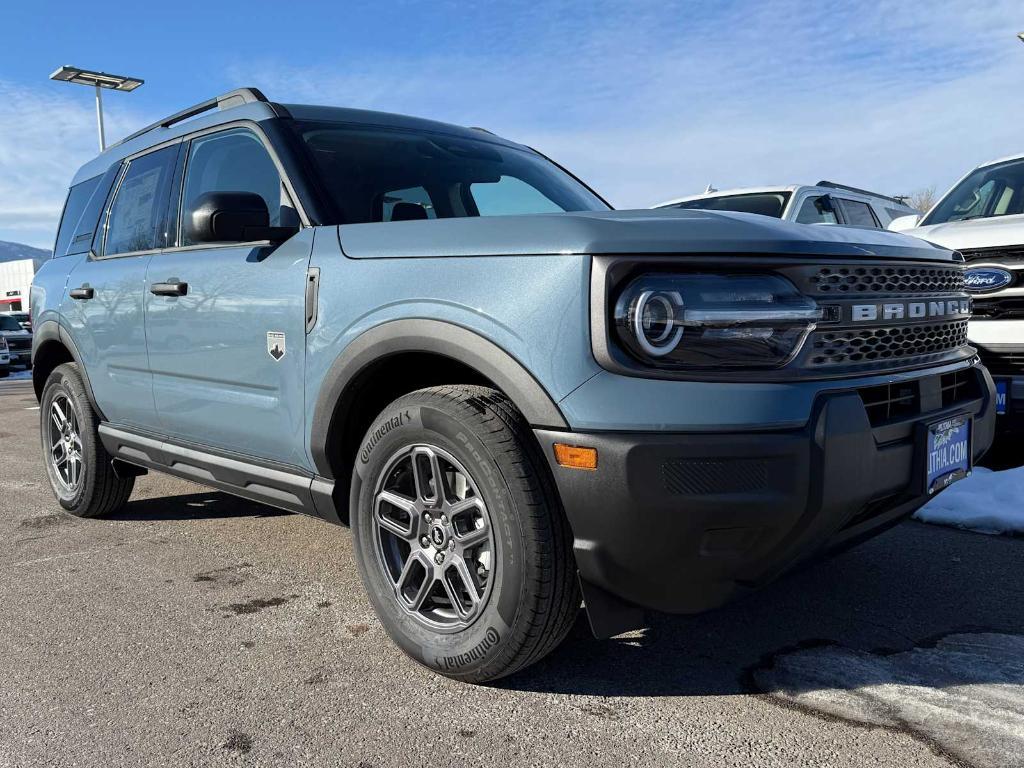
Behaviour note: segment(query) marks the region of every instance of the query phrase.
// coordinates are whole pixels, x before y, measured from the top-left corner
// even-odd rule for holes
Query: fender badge
[[[267,352],[275,361],[279,361],[286,355],[286,338],[284,332],[267,331]]]

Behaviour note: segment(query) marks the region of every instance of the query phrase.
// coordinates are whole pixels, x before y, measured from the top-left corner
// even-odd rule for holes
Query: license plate
[[[996,387],[996,411],[997,415],[1006,415],[1008,411],[1008,405],[1007,401],[1010,381],[1003,379],[995,381]]]
[[[926,485],[929,494],[934,494],[971,473],[971,432],[972,422],[969,416],[960,415],[929,425],[927,431],[927,449],[926,460],[927,466]]]

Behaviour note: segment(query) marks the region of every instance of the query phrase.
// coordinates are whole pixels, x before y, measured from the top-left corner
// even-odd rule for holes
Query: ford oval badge
[[[991,267],[981,267],[967,270],[965,276],[965,289],[971,293],[985,293],[999,290],[1013,282],[1013,274],[1005,269]]]

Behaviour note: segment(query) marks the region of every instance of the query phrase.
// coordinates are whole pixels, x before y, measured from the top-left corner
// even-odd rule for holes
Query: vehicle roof
[[[280,118],[293,118],[299,120],[318,120],[356,125],[400,128],[441,133],[491,142],[519,148],[524,146],[502,138],[483,129],[466,127],[405,115],[350,108],[308,105],[280,104],[268,101],[257,101],[221,109],[213,109],[165,127],[157,125],[110,146],[79,169],[71,182],[72,186],[103,173],[113,164],[126,157],[161,143],[172,140],[193,132],[239,120],[265,121]]]
[[[675,198],[658,204],[651,207],[658,208],[696,200],[748,194],[764,194],[788,192],[793,193],[802,190],[818,190],[832,194],[878,200],[883,200],[889,205],[913,210],[910,206],[893,200],[888,196],[877,193],[845,187],[830,186],[813,184],[791,184],[781,185],[735,188]]]
[[[1024,159],[1024,153],[1021,153],[1003,157],[983,163],[973,170],[975,170],[1016,160]]]

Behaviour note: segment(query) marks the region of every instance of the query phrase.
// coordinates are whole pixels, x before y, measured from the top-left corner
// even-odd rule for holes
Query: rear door
[[[308,465],[304,443],[305,286],[314,230],[306,228],[276,248],[265,242],[193,243],[188,225],[198,198],[208,192],[247,192],[259,194],[267,204],[271,226],[293,226],[299,219],[276,156],[258,128],[247,125],[214,130],[194,136],[182,145],[183,171],[172,227],[175,246],[152,258],[146,278],[146,328],[155,402],[164,433],[178,440],[298,466]],[[178,289],[168,295],[167,285]]]
[[[144,297],[146,271],[151,257],[166,245],[166,217],[178,151],[176,143],[131,158],[112,171],[117,174],[112,193],[108,198],[102,184],[96,193],[103,192],[105,205],[97,228],[96,219],[80,224],[65,258],[79,260],[69,274],[66,293],[61,305],[64,319],[88,373],[96,401],[109,421],[149,429],[158,428],[153,400],[144,326]],[[70,255],[76,243],[86,251]]]

